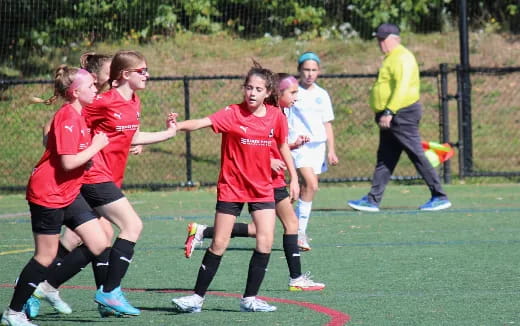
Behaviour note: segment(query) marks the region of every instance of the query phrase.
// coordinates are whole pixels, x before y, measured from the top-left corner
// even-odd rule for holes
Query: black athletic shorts
[[[50,235],[55,234],[60,234],[62,225],[64,225],[73,230],[84,223],[96,218],[97,216],[88,204],[81,194],[70,205],[62,208],[50,208],[42,206],[29,202],[31,216],[32,232],[39,234],[46,234]]]
[[[119,187],[118,188],[114,182],[103,182],[105,183],[89,184],[83,184],[81,188],[81,193],[90,206],[94,208],[109,204],[124,197],[124,195]]]
[[[285,186],[283,187],[274,188],[274,194],[275,202],[276,204],[289,197],[290,197],[286,187]]]
[[[222,213],[233,215],[239,217],[245,203],[243,202],[231,202],[217,201],[216,207],[216,211]],[[259,210],[270,209],[275,209],[275,202],[249,202],[248,205],[248,209],[249,213]]]

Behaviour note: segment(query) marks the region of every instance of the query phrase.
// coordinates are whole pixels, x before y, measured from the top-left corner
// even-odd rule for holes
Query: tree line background
[[[398,24],[403,30],[418,33],[439,32],[456,29],[459,6],[457,0],[409,0],[391,1],[367,0],[146,0],[1,0],[0,5],[0,77],[26,77],[35,76],[49,70],[47,59],[55,55],[55,48],[61,48],[59,55],[66,55],[67,49],[90,48],[98,42],[118,42],[124,40],[131,40],[144,43],[156,40],[174,38],[177,33],[190,33],[209,34],[222,33],[247,39],[269,36],[283,38],[290,37],[303,40],[318,38],[336,39],[369,38],[377,24],[388,21]],[[471,28],[494,32],[505,32],[518,33],[520,29],[520,2],[516,0],[467,1]]]

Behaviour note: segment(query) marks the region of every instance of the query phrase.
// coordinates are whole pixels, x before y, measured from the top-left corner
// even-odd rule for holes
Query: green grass
[[[314,202],[314,212],[309,227],[313,250],[302,254],[303,271],[312,270],[314,279],[328,284],[323,292],[295,293],[287,291],[287,270],[281,243],[281,234],[279,226],[268,272],[260,292],[262,296],[316,304],[350,315],[350,325],[507,325],[520,323],[518,308],[520,276],[518,270],[519,252],[520,209],[517,184],[488,185],[446,185],[454,206],[447,211],[424,213],[415,209],[429,197],[425,186],[389,186],[380,213],[359,213],[346,208],[345,200],[358,198],[366,193],[367,187],[323,186]],[[179,314],[172,309],[170,298],[184,294],[169,291],[189,290],[193,287],[204,250],[196,250],[192,259],[184,259],[182,249],[187,221],[211,224],[215,197],[214,189],[190,191],[152,192],[131,192],[128,196],[144,220],[145,230],[136,248],[135,258],[123,283],[124,287],[144,289],[144,292],[127,292],[131,302],[142,309],[142,316],[128,319],[100,319],[97,314],[92,290],[64,288],[61,296],[72,305],[74,312],[71,316],[57,316],[48,305],[44,304],[36,323],[40,325],[220,325],[326,325],[330,319],[326,315],[295,304],[276,303],[279,309],[276,313],[256,314],[239,313],[237,298],[218,295],[223,292],[239,296],[244,289],[248,263],[254,243],[253,239],[234,238],[210,289],[219,293],[208,295],[202,314]],[[15,252],[31,249],[33,244],[26,204],[22,195],[0,196],[0,304],[7,305],[12,294],[11,284],[30,257],[30,252]],[[88,268],[66,285],[71,286],[92,286],[92,271]],[[240,221],[250,221],[245,215]]]

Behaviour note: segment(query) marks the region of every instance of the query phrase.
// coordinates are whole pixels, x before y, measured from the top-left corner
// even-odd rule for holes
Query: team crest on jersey
[[[322,104],[323,101],[321,97],[317,97],[315,100],[316,103],[318,104]]]
[[[270,138],[274,137],[274,130],[272,127],[271,129],[268,137]]]
[[[114,114],[113,112],[114,117],[115,117],[120,120],[122,119],[122,114],[120,113],[115,112]]]

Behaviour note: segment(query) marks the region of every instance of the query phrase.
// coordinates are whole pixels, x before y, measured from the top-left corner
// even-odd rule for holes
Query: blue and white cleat
[[[419,210],[424,211],[436,211],[446,209],[452,206],[451,202],[447,199],[443,199],[439,197],[432,197],[428,202],[419,207]]]
[[[37,325],[29,321],[25,313],[23,312],[17,312],[8,308],[8,309],[4,311],[1,317],[0,322],[1,325],[16,326],[37,326]]]
[[[100,311],[101,317],[106,317],[110,315],[108,312],[111,308],[115,316],[119,316],[117,314],[128,316],[136,316],[140,315],[140,310],[134,307],[128,302],[121,289],[121,287],[118,287],[108,293],[103,291],[103,285],[96,291],[95,298],[95,302],[109,309],[104,309],[102,314],[101,309]],[[105,316],[103,313],[106,313]]]
[[[176,298],[172,299],[172,303],[176,306],[179,311],[183,312],[192,313],[196,313],[201,312],[202,307],[204,300],[204,298],[196,294],[193,294],[193,295]]]
[[[52,286],[46,281],[39,283],[32,295],[38,299],[47,301],[56,311],[62,314],[72,314],[72,309],[66,302],[62,300],[59,294],[59,291]]]
[[[33,319],[37,317],[39,313],[40,307],[40,300],[34,296],[32,294],[31,296],[24,305],[23,307],[23,311],[26,315],[28,318]]]
[[[277,310],[277,306],[270,305],[265,301],[257,298],[256,296],[251,296],[253,297],[245,297],[240,300],[240,310],[243,312],[272,312]]]

